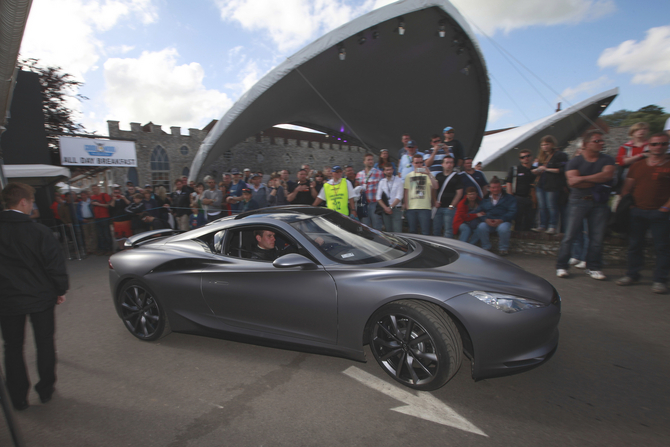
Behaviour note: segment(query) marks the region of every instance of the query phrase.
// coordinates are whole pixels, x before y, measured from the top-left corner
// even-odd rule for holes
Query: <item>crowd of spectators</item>
[[[645,231],[651,227],[658,264],[654,279],[654,291],[665,291],[670,253],[669,237],[670,175],[666,134],[648,135],[649,125],[638,123],[630,128],[630,140],[622,145],[616,159],[602,152],[604,145],[603,132],[596,130],[584,134],[582,146],[570,160],[551,134],[541,138],[538,155],[534,160],[530,149],[519,150],[519,164],[510,167],[505,179],[494,177],[490,180],[464,151],[451,126],[432,136],[427,150],[422,151],[408,133],[401,136],[402,145],[395,163],[387,149],[382,149],[378,157],[368,153],[363,158],[364,169],[357,173],[352,166],[325,166],[318,172],[305,163],[293,178],[287,169],[271,173],[264,184],[264,173],[234,168],[219,181],[211,176],[203,177],[203,183],[188,182],[185,177],[175,181],[170,195],[164,186],[139,188],[129,182],[124,190],[115,185],[111,196],[95,187],[76,196],[69,192],[58,198],[52,207],[62,222],[80,226],[88,253],[108,254],[113,250],[109,227],[113,223],[115,239],[121,244],[128,236],[149,230],[171,228],[185,231],[203,226],[207,222],[233,214],[266,207],[293,204],[327,207],[357,219],[377,230],[403,232],[403,217],[409,232],[453,238],[491,249],[490,234],[497,233],[499,255],[507,255],[512,231],[533,231],[562,236],[556,276],[568,278],[570,266],[584,269],[593,279],[605,279],[602,269],[602,246],[610,210],[622,195],[633,196],[630,265],[627,275],[616,284],[626,285],[638,282]]]

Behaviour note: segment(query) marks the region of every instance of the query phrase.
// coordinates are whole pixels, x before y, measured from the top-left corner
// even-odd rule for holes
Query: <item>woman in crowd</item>
[[[484,213],[474,214],[473,212],[479,205],[480,201],[478,194],[477,189],[473,187],[468,187],[464,198],[459,203],[453,221],[453,234],[455,235],[460,232],[459,240],[465,242],[472,244],[476,244],[479,239],[476,229],[479,224]]]
[[[379,158],[377,163],[375,163],[374,168],[381,170],[383,170],[383,166],[386,164],[390,164],[394,170],[393,176],[397,176],[398,173],[396,164],[389,159],[389,153],[387,149],[381,149],[380,152]]]
[[[560,212],[561,194],[565,194],[566,184],[565,173],[564,169],[568,159],[567,154],[561,151],[557,147],[557,140],[551,135],[547,135],[541,138],[540,151],[538,166],[531,172],[538,177],[536,192],[540,217],[540,226],[532,230],[541,232],[546,231],[547,234],[556,234],[558,230],[559,219],[562,213]]]

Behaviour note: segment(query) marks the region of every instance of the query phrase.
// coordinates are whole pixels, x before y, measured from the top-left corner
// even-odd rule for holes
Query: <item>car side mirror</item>
[[[317,265],[311,260],[302,255],[294,253],[290,253],[292,254],[287,254],[278,258],[273,262],[273,266],[277,268],[291,268],[300,267],[305,270],[309,270],[316,269]]]

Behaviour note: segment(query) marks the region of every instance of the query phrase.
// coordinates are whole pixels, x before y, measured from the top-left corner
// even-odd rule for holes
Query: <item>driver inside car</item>
[[[270,230],[255,230],[254,235],[256,242],[257,242],[252,249],[251,259],[267,261],[271,262],[280,257],[286,254],[293,253],[297,253],[297,251],[293,245],[288,244],[284,247],[280,248],[276,246],[275,232]]]

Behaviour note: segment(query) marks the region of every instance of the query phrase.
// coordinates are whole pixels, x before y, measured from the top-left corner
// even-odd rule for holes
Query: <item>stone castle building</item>
[[[348,144],[342,141],[334,142],[334,138],[327,135],[273,127],[241,142],[230,149],[204,170],[195,181],[200,182],[205,175],[212,175],[220,182],[222,174],[227,173],[233,168],[239,169],[250,168],[253,172],[262,171],[266,177],[273,172],[287,168],[291,173],[291,178],[295,178],[295,174],[303,164],[309,164],[312,169],[320,170],[325,166],[342,165],[352,165],[356,171],[363,169],[363,159],[366,152],[365,148]],[[130,122],[130,130],[121,130],[118,121],[108,121],[109,137],[113,139],[131,140],[136,142],[138,168],[111,168],[112,182],[122,185],[131,180],[135,185],[151,184],[155,186],[165,185],[169,191],[175,180],[185,175],[190,177],[190,166],[202,142],[217,122],[213,121],[202,129],[188,128],[188,135],[181,135],[181,127],[170,127],[170,133],[163,131],[160,125],[149,123],[145,125]]]

